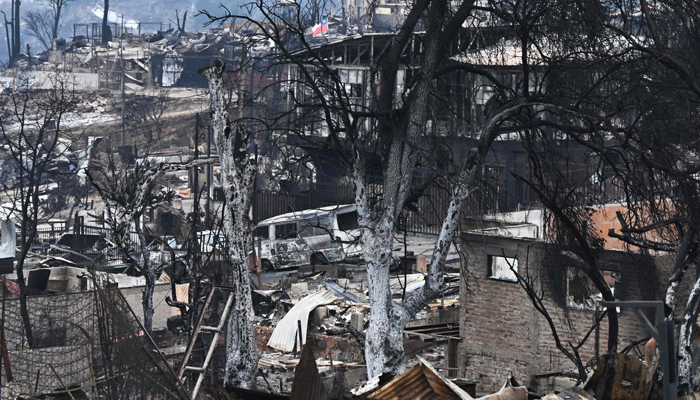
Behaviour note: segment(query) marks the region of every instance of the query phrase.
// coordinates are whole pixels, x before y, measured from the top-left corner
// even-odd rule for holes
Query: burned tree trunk
[[[212,112],[212,127],[222,170],[223,187],[226,199],[226,207],[224,226],[229,240],[234,290],[231,295],[235,296],[234,305],[228,324],[226,340],[226,362],[224,384],[228,387],[236,387],[249,388],[255,376],[259,355],[253,332],[253,308],[248,274],[247,255],[248,249],[251,245],[253,225],[250,214],[251,210],[256,167],[255,161],[242,149],[244,145],[237,140],[233,140],[231,128],[228,123],[224,97],[223,77],[225,66],[220,60],[215,60],[213,67],[202,68],[199,73],[208,80]]]
[[[389,279],[389,264],[391,260],[393,240],[393,222],[396,218],[395,208],[386,205],[383,215],[374,222],[371,222],[362,172],[359,163],[355,170],[356,203],[358,207],[358,221],[362,229],[362,238],[364,249],[364,258],[367,263],[369,297],[371,309],[370,322],[366,337],[365,358],[370,379],[385,372],[396,374],[404,372],[403,330],[408,320],[439,295],[444,277],[444,267],[447,254],[454,240],[459,225],[460,211],[465,200],[474,187],[477,177],[492,143],[498,135],[498,128],[502,122],[533,103],[518,103],[493,116],[483,131],[476,148],[470,151],[454,186],[446,218],[443,222],[430,259],[426,282],[422,290],[408,297],[403,304],[399,305],[392,300]],[[410,175],[398,172],[393,178],[398,180],[409,179],[401,183],[405,188],[410,184]],[[403,205],[405,198],[400,187],[397,192],[399,211]]]
[[[21,0],[14,0],[13,4],[14,6],[13,11],[13,33],[12,37],[13,43],[12,53],[13,57],[10,63],[12,65],[19,59],[21,52],[21,16],[20,12]]]
[[[109,0],[104,0],[104,10],[102,24],[102,43],[106,45],[106,43],[112,40],[112,34],[109,27],[108,22]]]
[[[154,310],[153,297],[155,286],[155,267],[150,259],[150,252],[147,245],[145,236],[138,221],[134,221],[137,234],[139,238],[143,262],[143,275],[145,279],[145,284],[142,296],[142,304],[144,316],[143,323],[145,328],[148,333],[152,332]]]

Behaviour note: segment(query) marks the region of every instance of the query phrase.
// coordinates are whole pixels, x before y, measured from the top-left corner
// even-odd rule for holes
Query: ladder
[[[199,375],[191,395],[192,399],[196,399],[207,369],[231,311],[234,299],[233,287],[218,285],[213,285],[207,297],[188,345],[181,365],[178,371],[177,376],[181,381],[185,372],[193,372]],[[220,292],[226,291],[230,292],[223,311],[217,326],[202,326],[202,321],[211,303],[214,294],[217,290]],[[213,332],[214,334],[205,358],[203,365],[200,367],[187,365],[199,334],[204,332]]]

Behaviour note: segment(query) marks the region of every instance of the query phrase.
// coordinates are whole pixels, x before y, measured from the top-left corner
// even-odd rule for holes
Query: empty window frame
[[[302,221],[299,224],[299,237],[325,236],[331,236],[330,221],[329,216],[320,218]]]
[[[488,256],[488,270],[489,278],[497,280],[512,282],[517,282],[516,272],[518,271],[518,260],[515,258],[499,256]]]
[[[585,273],[576,268],[567,267],[567,305],[571,308],[589,310],[595,310],[595,304],[602,300],[602,296],[593,283]],[[612,293],[615,294],[615,288],[616,284],[619,280],[619,272],[604,270],[602,274]]]
[[[275,235],[276,239],[293,239],[297,237],[297,223],[289,223],[285,224],[275,225]]]
[[[261,226],[255,228],[254,235],[257,238],[265,239],[269,239],[269,226]]]
[[[358,214],[356,210],[351,212],[337,214],[338,229],[342,231],[348,231],[356,229],[359,229]]]

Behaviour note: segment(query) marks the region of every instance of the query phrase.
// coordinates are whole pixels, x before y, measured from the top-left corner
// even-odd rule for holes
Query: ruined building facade
[[[558,350],[547,320],[535,309],[529,297],[518,283],[509,267],[516,269],[521,276],[535,279],[535,287],[542,290],[545,304],[557,328],[562,343],[569,348],[569,343],[576,345],[589,334],[579,351],[584,364],[595,359],[597,340],[599,354],[605,354],[607,347],[607,318],[602,319],[598,336],[592,327],[596,318],[594,307],[597,292],[578,271],[565,265],[553,249],[537,239],[508,237],[508,233],[488,234],[471,232],[462,234],[462,275],[460,291],[460,340],[457,359],[460,376],[477,382],[477,394],[497,391],[511,372],[520,383],[537,386],[538,380],[575,373],[575,365]],[[653,261],[650,256],[604,250],[599,253],[599,265],[618,300],[654,300],[657,280]],[[619,335],[618,350],[622,351],[628,344],[648,338],[648,334],[631,309],[618,309]]]

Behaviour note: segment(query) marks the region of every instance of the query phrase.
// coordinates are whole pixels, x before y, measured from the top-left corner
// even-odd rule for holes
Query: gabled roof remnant
[[[488,395],[481,397],[477,400],[528,400],[528,391],[527,387],[523,386],[519,386],[511,374],[511,377],[507,379],[503,387],[497,392],[493,394]]]
[[[299,364],[296,369],[292,386],[290,397],[293,400],[328,400],[328,396],[324,386],[315,361],[313,352],[312,345],[306,345],[303,348]]]
[[[415,365],[404,374],[395,378],[385,386],[368,396],[368,398],[390,400],[407,400],[411,399],[432,400],[474,400],[471,396],[456,385],[444,377],[425,360],[419,356],[417,356],[419,363]]]

